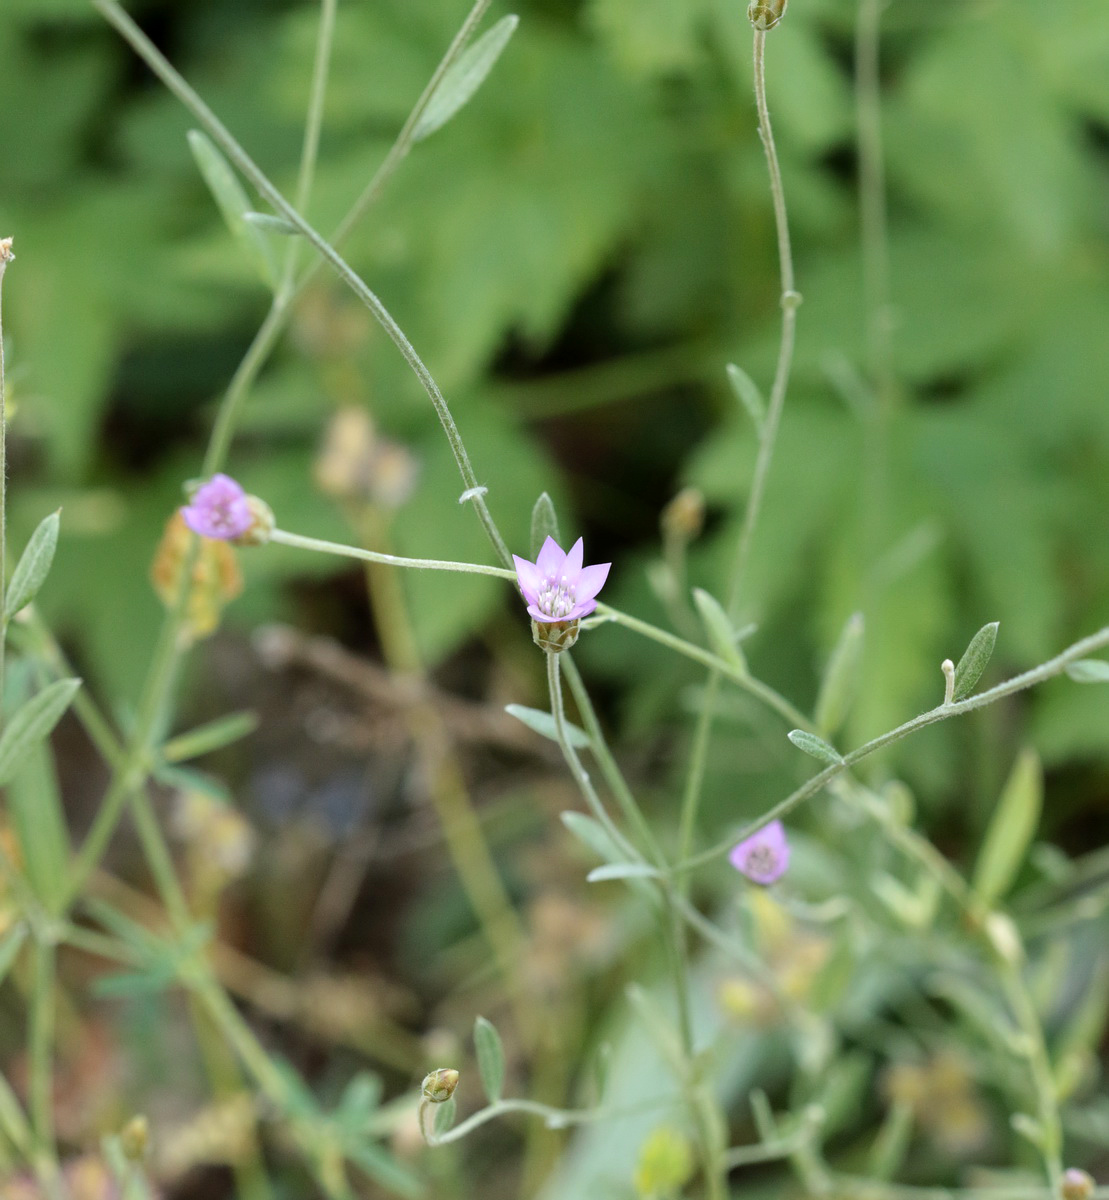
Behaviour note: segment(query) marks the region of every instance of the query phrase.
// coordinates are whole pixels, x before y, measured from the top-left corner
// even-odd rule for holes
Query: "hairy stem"
[[[744,577],[770,470],[793,361],[796,327],[796,311],[801,299],[796,289],[786,201],[766,96],[765,53],[766,31],[755,29],[753,38],[754,85],[760,135],[767,159],[778,244],[782,316],[780,347],[764,425],[761,433],[753,480],[733,567],[729,591],[728,610],[733,619],[737,616],[742,598]]]
[[[736,835],[683,863],[675,864],[674,871],[690,870],[723,856],[740,840],[745,839],[777,819],[781,819],[799,805],[818,793],[831,781],[871,754],[935,723],[988,706],[998,700],[1031,687],[1063,673],[1068,664],[1093,654],[1109,645],[1109,626],[1071,646],[1054,658],[995,687],[965,700],[938,706],[873,739],[843,757],[843,761],[827,767]]]

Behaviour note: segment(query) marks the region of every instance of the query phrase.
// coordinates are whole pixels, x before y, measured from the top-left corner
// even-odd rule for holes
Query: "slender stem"
[[[0,242],[0,609],[2,609],[6,591],[6,496],[7,482],[5,364],[2,313],[2,285],[8,262],[15,258],[11,251],[12,238],[2,238]],[[2,721],[5,667],[7,623],[5,619],[0,625],[0,719]]]
[[[598,614],[678,653],[711,668],[778,713],[794,727],[814,732],[811,720],[772,688],[703,648],[644,621],[600,602],[596,610]]]
[[[593,814],[614,842],[631,861],[642,861],[642,857],[620,832],[606,810],[568,737],[560,676],[559,652],[547,650],[548,683],[552,715],[555,721],[556,733],[564,758],[577,785]]]
[[[278,213],[291,223],[333,268],[365,305],[400,351],[430,399],[446,435],[466,489],[477,489],[480,485],[446,400],[426,365],[381,301],[327,240],[317,232],[283,196],[207,105],[114,0],[91,0],[92,4],[119,32],[164,84],[191,112],[239,170]],[[473,501],[475,510],[499,558],[508,566],[511,562],[511,557],[481,493]]]
[[[463,573],[481,574],[505,579],[516,580],[516,571],[505,568],[443,560],[408,558],[295,534],[277,528],[270,537],[271,542],[301,549],[330,554],[376,564],[408,568]]]
[[[672,1107],[675,1102],[674,1097],[659,1097],[630,1105],[578,1110],[561,1109],[533,1101],[518,1099],[504,1099],[491,1104],[442,1134],[435,1134],[429,1127],[425,1117],[435,1111],[435,1105],[425,1100],[421,1104],[421,1127],[429,1146],[439,1146],[460,1140],[477,1128],[501,1116],[513,1113],[522,1113],[543,1118],[549,1128],[557,1129],[609,1120],[619,1119]]]
[[[895,386],[891,334],[890,273],[884,155],[881,115],[880,56],[881,15],[889,0],[859,0],[855,47],[855,92],[858,145],[858,180],[865,302],[866,306],[868,358],[880,407],[888,407]]]
[[[29,1053],[30,1061],[29,1104],[34,1135],[36,1159],[51,1172],[57,1161],[54,1139],[53,1108],[53,1050],[55,1019],[55,973],[56,965],[54,944],[44,939],[38,939],[35,944],[34,963],[34,985],[30,1016],[31,1020]]]
[[[786,201],[766,97],[765,68],[766,31],[755,29],[753,40],[754,85],[760,136],[763,142],[768,167],[778,243],[782,316],[781,339],[777,364],[760,441],[750,495],[748,499],[730,583],[728,610],[734,620],[739,610],[746,567],[763,500],[774,452],[779,425],[788,387],[794,352],[796,325],[796,311],[801,299],[796,290]]]
[[[679,864],[689,858],[692,852],[712,730],[721,677],[718,671],[713,670],[707,680],[695,729],[683,795],[680,815],[677,857]],[[683,894],[688,882],[688,873],[679,871],[676,878],[676,885]]]
[[[563,654],[562,670],[569,684],[586,732],[590,740],[590,749],[625,818],[634,830],[651,859],[661,868],[665,862],[663,852],[608,745],[590,697],[575,663],[568,651]]]
[[[949,718],[985,707],[1000,699],[1031,687],[1063,673],[1067,665],[1109,646],[1109,626],[1069,647],[1054,658],[995,687],[965,700],[936,707],[873,739],[846,755],[842,762],[827,767],[736,835],[687,861],[675,865],[674,871],[690,870],[723,856],[740,840],[745,839],[772,822],[785,816],[799,805],[818,793],[831,781],[871,754],[921,729]]]

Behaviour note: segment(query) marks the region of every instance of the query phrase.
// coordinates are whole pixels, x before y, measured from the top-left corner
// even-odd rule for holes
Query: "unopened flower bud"
[[[422,1089],[423,1096],[433,1103],[444,1103],[452,1097],[459,1081],[459,1073],[456,1069],[442,1068],[429,1073],[423,1080]]]
[[[259,497],[247,494],[246,501],[251,520],[245,531],[233,539],[235,545],[252,546],[264,545],[269,541],[275,527],[275,519],[271,507]]]
[[[665,507],[662,511],[660,522],[664,536],[688,542],[698,537],[703,528],[705,516],[705,500],[701,491],[693,487],[687,487],[678,492]]]
[[[1071,1168],[1065,1171],[1061,1184],[1061,1194],[1062,1200],[1088,1200],[1095,1190],[1095,1182],[1091,1176],[1083,1170],[1075,1168]]]
[[[750,0],[748,8],[748,19],[757,31],[766,31],[772,29],[780,22],[785,13],[788,0]]]
[[[120,1146],[126,1158],[132,1162],[141,1162],[146,1156],[149,1144],[149,1125],[147,1119],[144,1115],[137,1115],[126,1124],[120,1133],[119,1138]]]
[[[10,236],[0,239],[0,277],[7,263],[14,260],[15,256],[12,250],[13,240]]]
[[[557,653],[572,647],[577,641],[581,622],[577,619],[549,622],[540,622],[533,619],[531,623],[534,643],[540,648]]]

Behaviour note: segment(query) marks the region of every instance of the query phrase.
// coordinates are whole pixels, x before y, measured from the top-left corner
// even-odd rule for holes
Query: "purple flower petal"
[[[583,546],[583,538],[579,538],[566,555],[562,568],[562,576],[570,583],[574,585],[582,570],[584,553]]]
[[[559,545],[548,535],[537,557],[536,565],[541,575],[548,579],[552,579],[561,575],[566,556]]]
[[[734,867],[752,881],[765,886],[773,883],[780,879],[787,869],[790,861],[790,850],[784,828],[779,820],[775,820],[733,848],[729,856],[731,862]]]
[[[246,532],[253,524],[253,515],[245,492],[235,480],[223,474],[216,474],[193,495],[191,504],[180,509],[183,517],[190,530],[202,536],[219,540],[233,540]]]
[[[575,587],[575,593],[579,604],[593,600],[606,581],[611,567],[611,563],[591,565],[582,569]]]
[[[539,592],[543,584],[543,578],[536,564],[513,554],[519,586],[529,604],[534,605],[538,603]]]

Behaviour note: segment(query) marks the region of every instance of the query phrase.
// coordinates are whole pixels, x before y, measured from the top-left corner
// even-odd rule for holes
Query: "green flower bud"
[[[459,1072],[454,1069],[442,1068],[431,1072],[423,1080],[422,1089],[423,1097],[433,1103],[444,1103],[452,1097],[459,1081]]]
[[[540,622],[533,619],[531,623],[534,643],[541,648],[558,653],[573,646],[577,641],[581,622],[577,618],[563,621]]]
[[[788,0],[750,0],[748,8],[748,19],[757,31],[766,31],[772,29],[780,22],[785,13]]]
[[[269,541],[275,526],[275,519],[271,507],[259,497],[252,495],[246,495],[246,502],[251,515],[251,523],[245,531],[233,540],[236,545],[253,546],[264,545]]]

